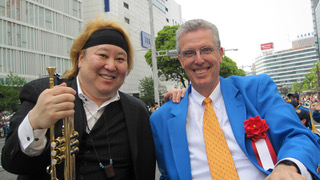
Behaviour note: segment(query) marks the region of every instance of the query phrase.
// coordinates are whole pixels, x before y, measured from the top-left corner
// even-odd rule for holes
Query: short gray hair
[[[182,36],[187,33],[191,31],[195,31],[201,29],[207,29],[212,31],[214,39],[215,39],[216,48],[220,48],[221,44],[219,34],[217,27],[213,24],[205,20],[201,19],[193,19],[195,20],[190,20],[181,25],[176,32],[176,47],[178,52],[180,53],[180,43],[179,41],[181,37]]]

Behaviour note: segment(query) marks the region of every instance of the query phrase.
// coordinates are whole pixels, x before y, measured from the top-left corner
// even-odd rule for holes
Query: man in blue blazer
[[[235,77],[223,78],[219,76],[220,63],[222,62],[223,50],[220,46],[220,41],[217,28],[212,24],[203,20],[189,20],[176,31],[178,58],[191,83],[184,97],[179,104],[169,101],[152,114],[150,119],[152,132],[154,140],[159,170],[162,174],[160,179],[186,180],[191,179],[211,179],[216,178],[211,176],[206,153],[202,127],[202,119],[204,112],[203,100],[207,97],[211,98],[213,107],[231,153],[238,175],[240,179],[303,179],[319,179],[320,157],[320,139],[302,125],[292,106],[286,103],[277,91],[276,85],[268,75],[262,75],[243,77]],[[272,144],[261,146],[246,136],[244,121],[257,116],[265,120],[268,127],[266,140]],[[276,161],[270,166],[265,166],[265,162],[276,157]],[[267,147],[267,151],[260,151],[261,147]]]

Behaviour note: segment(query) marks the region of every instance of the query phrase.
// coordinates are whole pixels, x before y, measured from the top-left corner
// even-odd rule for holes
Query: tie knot
[[[212,100],[208,97],[206,97],[203,101],[203,102],[205,105],[211,103]]]

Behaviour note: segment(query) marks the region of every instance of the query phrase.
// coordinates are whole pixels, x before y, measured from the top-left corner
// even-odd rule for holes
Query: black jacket
[[[20,92],[21,105],[19,109],[11,119],[10,130],[6,139],[5,145],[2,150],[2,164],[3,168],[12,173],[19,174],[18,179],[42,179],[47,179],[51,177],[46,172],[46,167],[50,164],[49,131],[47,133],[48,142],[45,149],[41,155],[33,157],[28,156],[21,151],[20,148],[18,136],[18,127],[30,110],[34,107],[41,92],[49,87],[49,78],[43,78],[41,79],[35,80],[25,85]],[[127,128],[129,140],[129,146],[131,150],[131,155],[133,167],[134,175],[131,179],[142,180],[155,180],[155,150],[149,123],[149,114],[146,105],[140,100],[124,93],[120,92],[120,101],[123,111]],[[86,122],[86,115],[82,103],[77,94],[76,93],[74,123],[75,129],[79,134],[79,138],[80,140],[85,132]],[[68,86],[76,90],[77,90],[76,79],[71,80],[61,79],[55,79],[55,84],[61,84],[62,82],[66,82]],[[55,125],[56,126],[55,131],[58,135],[61,131],[62,121],[58,121]],[[60,174],[64,172],[56,172]]]

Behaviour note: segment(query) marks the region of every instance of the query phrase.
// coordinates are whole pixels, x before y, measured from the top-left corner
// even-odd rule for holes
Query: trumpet
[[[74,129],[74,121],[73,117],[68,117],[63,119],[62,136],[55,138],[54,129],[54,124],[50,129],[50,136],[51,164],[47,167],[47,171],[51,176],[51,180],[58,180],[57,175],[56,165],[64,162],[64,180],[76,180],[75,169],[75,155],[79,150],[78,146],[79,142],[77,139],[79,135]],[[54,73],[56,69],[55,67],[46,67],[50,77],[49,84],[50,88],[53,88],[54,84]]]

